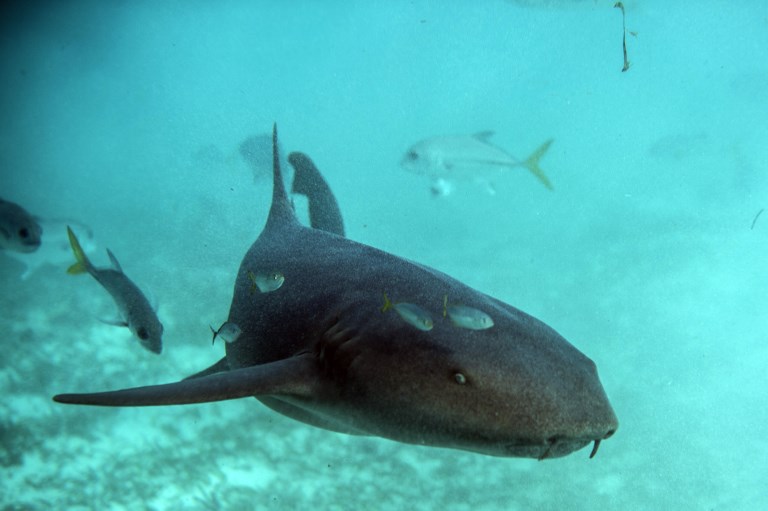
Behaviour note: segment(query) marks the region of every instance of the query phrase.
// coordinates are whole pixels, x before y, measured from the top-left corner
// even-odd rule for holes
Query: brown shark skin
[[[597,375],[595,364],[547,325],[507,304],[474,290],[443,273],[334,234],[300,226],[293,212],[282,183],[279,162],[275,157],[273,201],[266,227],[244,257],[237,277],[229,318],[243,330],[238,340],[227,345],[226,359],[210,370],[178,383],[92,394],[67,394],[54,397],[59,402],[108,406],[139,406],[195,403],[254,396],[275,411],[309,424],[338,432],[378,436],[413,444],[460,449],[491,455],[545,459],[559,457],[612,436],[619,424]],[[494,319],[494,327],[478,331],[459,328],[441,316],[444,295],[452,301],[484,311]],[[384,291],[392,298],[415,303],[429,311],[435,319],[432,331],[421,331],[404,322],[396,313],[381,313]],[[272,293],[253,292],[249,273],[265,269],[279,269],[285,277],[284,285]]]

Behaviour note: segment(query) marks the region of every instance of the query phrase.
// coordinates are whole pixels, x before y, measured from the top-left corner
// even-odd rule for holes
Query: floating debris
[[[753,220],[750,230],[753,230],[756,223],[761,214],[763,213],[764,209],[764,208],[758,211]]]
[[[381,309],[382,314],[390,309],[394,309],[402,319],[419,330],[428,331],[433,328],[433,321],[429,313],[416,304],[404,302],[392,303],[389,299],[386,293],[384,293],[384,304]]]
[[[615,3],[614,8],[620,8],[622,15],[623,39],[622,37],[623,47],[623,51],[624,65],[621,72],[626,72],[630,67],[630,63],[627,56],[626,37],[627,32],[626,28],[625,19],[625,12],[623,4],[621,1]],[[636,35],[637,33],[631,32],[632,35]]]
[[[471,307],[460,305],[448,305],[447,295],[445,295],[443,301],[443,316],[449,318],[455,326],[475,330],[482,330],[490,328],[495,325],[492,319],[487,313]]]
[[[242,332],[242,331],[238,325],[232,322],[228,321],[222,324],[218,330],[215,330],[210,324],[209,326],[213,334],[212,343],[213,345],[215,343],[215,339],[218,337],[222,338],[226,343],[230,343],[234,342],[238,339]]]
[[[251,271],[248,271],[247,275],[251,282],[250,292],[254,293],[257,288],[262,293],[266,293],[274,291],[280,288],[283,284],[285,279],[281,271],[272,271],[255,273]]]

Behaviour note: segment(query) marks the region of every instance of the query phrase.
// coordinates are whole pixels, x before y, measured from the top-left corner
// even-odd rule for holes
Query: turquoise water
[[[278,509],[356,510],[697,509],[768,509],[768,408],[764,405],[768,359],[768,216],[755,217],[768,203],[768,5],[757,1],[625,2],[629,71],[622,72],[622,19],[612,1],[486,2],[56,2],[1,7],[0,196],[20,204],[46,221],[43,263],[23,280],[24,263],[0,253],[0,330],[5,338],[0,375],[0,509],[127,509],[131,510]],[[284,149],[308,153],[326,176],[342,208],[349,238],[428,264],[544,320],[595,361],[621,426],[590,461],[587,450],[547,461],[508,459],[336,434],[282,418],[252,399],[202,405],[145,409],[102,409],[54,404],[49,398],[57,392],[98,390],[173,381],[206,367],[222,356],[222,342],[211,347],[209,327],[226,320],[237,267],[265,221],[271,185],[242,159],[237,148],[246,137],[267,133],[276,120]],[[398,164],[408,146],[428,136],[496,131],[494,142],[522,159],[549,137],[555,141],[541,163],[555,188],[550,192],[524,170],[515,169],[494,178],[494,195],[476,183],[462,181],[448,197],[433,198],[428,178],[405,172]],[[105,246],[115,252],[126,272],[155,298],[165,330],[162,356],[143,350],[127,331],[97,321],[114,315],[111,299],[90,277],[70,277],[62,224],[76,220],[93,231],[94,263],[106,266]]]

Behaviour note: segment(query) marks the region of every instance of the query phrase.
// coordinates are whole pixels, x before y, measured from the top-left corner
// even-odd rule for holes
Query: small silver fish
[[[6,201],[0,198],[0,249],[24,253],[28,253],[36,251],[39,247],[41,243],[42,229],[36,218],[29,213],[19,205],[12,202]]]
[[[419,141],[408,149],[400,162],[405,169],[420,175],[426,175],[434,181],[432,189],[435,194],[447,195],[450,190],[450,181],[457,179],[468,179],[478,181],[485,181],[492,192],[492,186],[487,181],[488,177],[498,170],[525,166],[548,190],[553,188],[549,180],[539,165],[539,161],[547,151],[552,142],[551,138],[545,142],[525,160],[520,161],[502,149],[490,143],[489,139],[493,135],[493,131],[485,131],[472,135],[440,136]]]
[[[218,330],[215,330],[212,326],[208,325],[213,333],[212,344],[214,344],[217,337],[221,337],[226,343],[232,343],[236,341],[240,335],[241,335],[242,331],[238,325],[232,322],[228,321],[222,324]]]
[[[75,275],[88,272],[103,286],[113,299],[122,318],[109,324],[128,327],[133,334],[139,339],[141,345],[148,350],[158,354],[162,352],[162,339],[163,327],[150,303],[141,291],[123,272],[118,261],[112,252],[107,250],[113,268],[96,268],[91,263],[71,228],[67,226],[67,231],[70,243],[75,256],[76,262],[68,268],[67,273]]]
[[[252,271],[248,271],[248,276],[252,284],[250,290],[252,294],[257,288],[262,293],[266,293],[274,291],[278,289],[283,285],[285,278],[281,271],[264,271],[256,273]]]
[[[449,317],[453,324],[459,327],[474,330],[481,330],[491,328],[494,324],[492,318],[484,312],[471,307],[460,305],[448,305],[446,295],[443,302],[443,316]]]
[[[428,331],[433,328],[433,320],[428,312],[416,304],[404,302],[392,303],[384,292],[384,304],[381,309],[381,312],[386,312],[390,309],[394,309],[402,319],[419,330]]]

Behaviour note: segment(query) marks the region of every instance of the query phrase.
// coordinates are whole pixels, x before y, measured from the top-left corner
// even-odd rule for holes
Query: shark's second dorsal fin
[[[280,165],[278,143],[277,127],[275,122],[273,129],[273,189],[272,202],[265,229],[266,230],[283,227],[290,224],[300,225],[297,219],[291,203],[288,198],[285,188]]]

